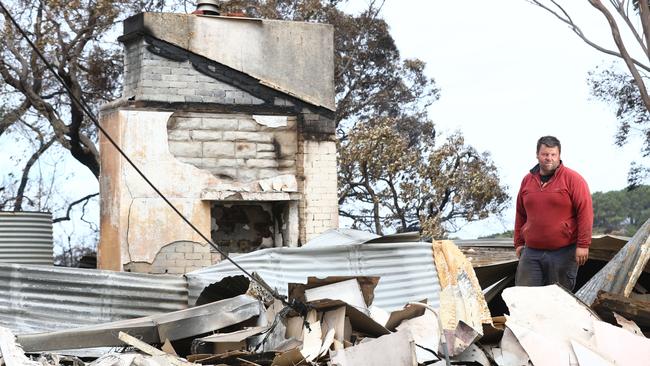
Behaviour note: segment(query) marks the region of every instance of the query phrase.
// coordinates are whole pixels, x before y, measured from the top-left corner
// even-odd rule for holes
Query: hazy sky
[[[562,158],[565,164],[583,175],[593,192],[625,188],[629,162],[639,155],[638,144],[622,149],[613,145],[616,123],[612,107],[591,98],[586,80],[588,71],[599,65],[610,65],[614,59],[595,51],[584,43],[565,26],[547,13],[523,0],[479,1],[445,1],[387,0],[382,11],[403,57],[426,60],[428,75],[435,78],[441,90],[441,99],[430,107],[430,114],[441,134],[461,130],[469,143],[482,151],[489,151],[514,199],[524,174],[534,165],[536,140],[543,135],[556,135],[562,143]],[[514,211],[512,205],[501,220],[494,219],[465,226],[458,236],[468,238],[513,229]],[[610,37],[599,14],[584,1],[571,14],[585,25],[585,31],[608,44]]]

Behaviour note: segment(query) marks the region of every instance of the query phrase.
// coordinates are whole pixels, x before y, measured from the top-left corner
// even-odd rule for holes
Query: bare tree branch
[[[621,57],[627,66],[634,79],[636,85],[641,95],[641,98],[647,110],[650,110],[650,97],[648,94],[644,81],[634,63],[633,59],[629,54],[623,41],[617,24],[611,12],[598,0],[589,0],[590,3],[604,15],[608,22],[611,29],[614,40],[621,53]]]
[[[646,55],[648,55],[647,38],[644,42],[639,33],[634,25],[628,15],[627,8],[624,1],[622,2],[615,1],[611,1],[613,6],[617,11],[626,24],[640,46]],[[644,29],[644,35],[648,36]]]
[[[529,0],[529,2],[545,10],[550,13],[561,21],[569,26],[575,34],[579,36],[583,41],[593,48],[603,53],[608,54],[623,59],[623,55],[620,53],[601,46],[591,40],[584,34],[579,26],[575,24],[564,9],[554,1],[553,2],[564,15],[564,17],[557,12],[537,0]],[[642,69],[646,71],[650,72],[650,66],[646,65],[634,58],[628,56],[630,61]]]
[[[14,204],[14,211],[21,211],[24,197],[25,190],[28,182],[29,173],[32,167],[36,162],[42,155],[56,140],[55,138],[51,138],[50,140],[45,143],[42,143],[40,147],[37,151],[33,153],[29,160],[26,163],[23,169],[20,183],[17,191],[16,198]]]
[[[645,46],[644,50],[647,56],[650,57],[650,50],[647,49],[650,44],[650,10],[648,7],[648,0],[639,0],[638,4],[639,8],[639,13],[641,20],[641,24],[643,32],[645,39],[645,44],[642,42],[638,42]],[[629,19],[628,17],[624,17],[624,19]]]
[[[79,199],[73,202],[69,205],[65,216],[53,219],[53,223],[70,220],[70,213],[73,207],[78,204],[88,200],[100,194],[98,193],[93,193],[95,194],[90,194]],[[84,206],[85,208],[85,203]]]
[[[25,99],[19,106],[9,112],[4,114],[2,119],[0,119],[0,135],[2,135],[6,129],[13,125],[17,121],[27,112],[31,105],[29,101]]]
[[[390,190],[391,196],[393,203],[394,210],[397,216],[401,223],[403,230],[406,230],[408,226],[406,220],[406,216],[404,210],[401,206],[399,202],[399,194],[396,187],[395,182],[393,175],[389,173],[387,179],[383,179],[387,184]]]

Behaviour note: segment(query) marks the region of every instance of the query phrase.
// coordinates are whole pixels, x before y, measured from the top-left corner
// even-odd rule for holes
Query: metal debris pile
[[[31,330],[41,320],[46,323],[51,316],[46,293],[38,294],[43,303],[33,300],[21,310],[0,308],[0,366],[53,366],[262,365],[292,366],[299,365],[388,365],[392,366],[439,365],[581,365],[627,365],[650,359],[650,340],[643,335],[649,331],[650,307],[643,294],[650,243],[650,220],[598,271],[590,277],[575,295],[557,286],[504,288],[512,267],[501,259],[492,263],[477,253],[489,254],[488,250],[476,251],[450,241],[436,241],[432,244],[381,242],[364,239],[339,246],[317,245],[291,249],[275,248],[261,254],[251,253],[240,260],[259,278],[272,278],[274,288],[287,296],[281,302],[245,276],[231,274],[225,262],[186,276],[191,307],[165,312],[158,307],[151,315],[79,326],[66,327],[38,333],[20,332],[27,319]],[[16,278],[33,272],[13,266],[5,297],[17,297],[16,292],[28,294],[35,280]],[[65,292],[64,275],[61,284],[46,286],[52,291],[50,305],[62,314],[71,309],[70,318],[78,322],[79,314],[74,313],[74,298],[60,300],[59,293]],[[286,267],[284,254],[288,261],[313,257],[312,268],[302,281],[288,281],[295,273]],[[108,281],[100,291],[90,286],[86,291],[111,294],[108,308],[134,297],[122,295],[125,290],[108,291]],[[319,263],[324,258],[350,261],[338,264],[349,270],[325,275]],[[420,268],[414,259],[404,257],[402,267],[393,264],[405,253],[422,255],[425,249],[429,256]],[[436,278],[422,283],[413,280],[413,272],[432,270]],[[508,314],[497,314],[487,299],[503,299]],[[255,259],[262,254],[272,259],[276,269],[271,269]],[[398,303],[402,299],[401,306],[392,308],[385,305]],[[340,259],[332,253],[342,252]]]
[[[271,300],[252,285],[244,293],[187,309],[159,315],[53,332],[14,336],[8,329],[2,327],[2,356],[6,365],[102,365],[158,365],[162,364],[185,365],[358,365],[362,364],[409,365],[441,360],[460,355],[481,335],[480,319],[465,319],[466,313],[455,309],[455,298],[444,300],[454,305],[454,309],[448,309],[446,317],[437,317],[436,310],[423,302],[409,304],[403,309],[389,313],[371,304],[378,277],[332,277],[324,279],[309,278],[306,284],[289,284],[289,302],[300,306],[285,307],[279,300]],[[85,363],[81,358],[66,354],[61,349],[111,347],[105,353],[91,362]],[[223,293],[206,293],[205,296],[218,297],[224,293],[236,293],[245,279],[228,277],[205,291],[218,290]],[[447,317],[458,320],[453,329],[447,329],[441,320]],[[472,284],[468,283],[447,287],[449,294]],[[478,321],[478,330],[469,325]],[[444,344],[441,352],[438,344]]]

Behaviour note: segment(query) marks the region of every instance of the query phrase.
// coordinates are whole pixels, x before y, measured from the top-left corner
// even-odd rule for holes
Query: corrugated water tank
[[[0,262],[11,263],[24,264],[53,265],[53,250],[52,217],[51,213],[45,212],[26,212],[0,211]]]

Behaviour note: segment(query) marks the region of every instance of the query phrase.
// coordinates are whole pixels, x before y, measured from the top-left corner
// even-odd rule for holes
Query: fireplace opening
[[[292,201],[281,201],[277,202],[216,202],[212,204],[211,213],[211,238],[225,253],[246,253],[265,248],[288,246],[294,241],[291,234],[291,216]]]

